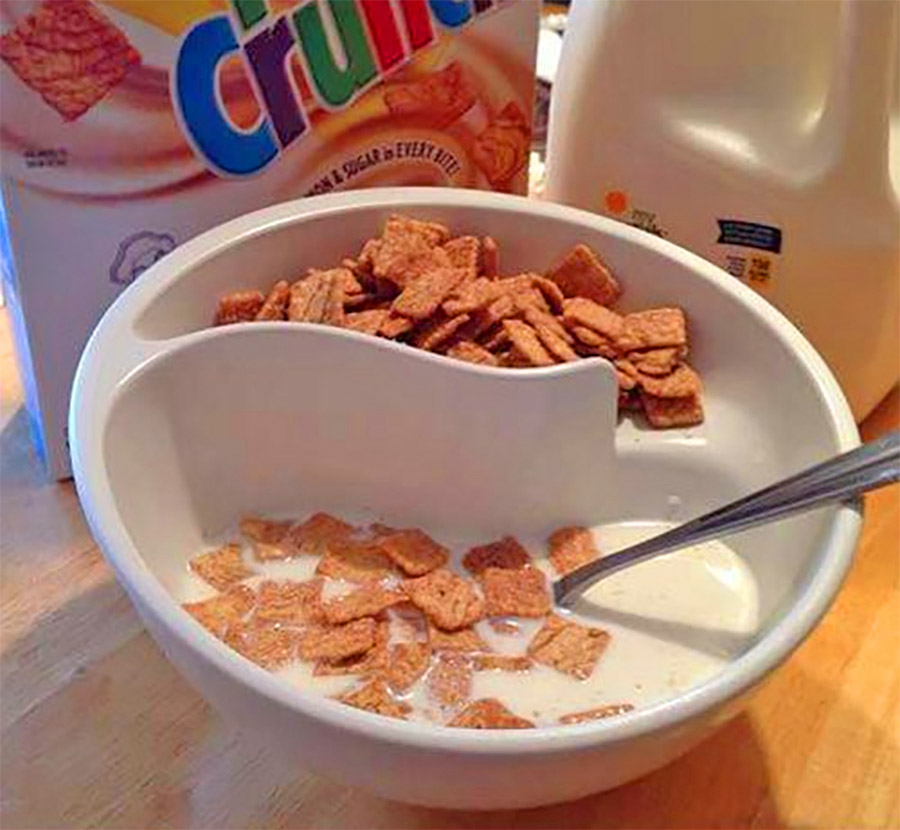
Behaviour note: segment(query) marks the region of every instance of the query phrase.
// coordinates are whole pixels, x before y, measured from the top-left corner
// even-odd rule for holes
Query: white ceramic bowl
[[[685,518],[859,443],[851,414],[830,372],[806,341],[776,310],[712,264],[653,236],[590,214],[551,204],[463,190],[395,189],[326,196],[276,206],[229,222],[181,246],[141,277],[107,312],[84,353],[75,384],[70,423],[73,467],[84,510],[96,538],[154,638],[189,680],[220,710],[308,768],[391,799],[454,808],[526,807],[576,798],[626,782],[674,759],[739,710],[743,698],[799,644],[828,608],[851,561],[862,517],[850,507],[828,509],[739,535],[731,541],[753,570],[760,589],[762,629],[754,644],[715,678],[667,702],[609,720],[581,725],[503,732],[457,730],[391,720],[298,692],[212,639],[170,596],[186,577],[186,556],[248,511],[371,508],[408,525],[522,533],[544,530],[564,520],[590,524],[639,518]],[[356,251],[389,213],[397,211],[447,222],[457,231],[492,235],[501,242],[503,273],[541,269],[573,243],[584,240],[600,252],[624,283],[626,308],[675,303],[687,308],[693,330],[692,359],[706,383],[707,423],[690,431],[647,432],[627,421],[610,430],[615,394],[611,368],[600,359],[544,370],[488,370],[344,331],[286,323],[207,328],[217,296],[229,290],[266,286]]]

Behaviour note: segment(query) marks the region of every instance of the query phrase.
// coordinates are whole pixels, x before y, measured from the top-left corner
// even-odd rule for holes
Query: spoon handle
[[[900,431],[895,431],[878,440],[841,455],[645,541],[580,567],[554,583],[554,600],[563,606],[586,588],[608,575],[655,556],[812,509],[827,503],[843,500],[897,482],[900,478]]]

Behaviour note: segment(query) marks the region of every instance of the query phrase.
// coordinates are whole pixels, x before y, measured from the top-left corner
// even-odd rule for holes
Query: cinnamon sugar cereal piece
[[[499,273],[499,248],[495,240],[491,236],[487,236],[482,239],[482,270],[484,275],[489,278],[495,278]]]
[[[350,706],[385,716],[400,719],[404,719],[412,711],[409,705],[401,701],[396,700],[391,694],[385,682],[380,677],[370,681],[363,686],[344,693],[334,699]]]
[[[478,575],[488,568],[519,569],[529,566],[532,562],[531,558],[523,546],[513,536],[505,536],[499,540],[488,544],[471,548],[464,556],[462,560],[463,567],[474,575]]]
[[[511,342],[509,336],[502,326],[498,326],[486,337],[484,337],[481,345],[493,354],[499,366],[502,362],[502,352],[511,346]]]
[[[501,292],[498,281],[484,277],[479,277],[473,280],[462,282],[448,297],[442,305],[444,312],[450,316],[473,312],[485,308],[498,298]]]
[[[379,334],[389,339],[395,339],[411,331],[415,327],[415,322],[409,318],[389,313],[388,317],[385,318],[378,331]]]
[[[380,548],[407,576],[421,576],[446,565],[449,557],[449,550],[418,529],[404,529],[391,534],[384,535],[379,538]]]
[[[333,598],[323,604],[323,611],[326,621],[331,624],[339,624],[363,617],[371,617],[390,607],[406,600],[406,596],[402,592],[387,588],[377,583],[363,585],[350,593]]]
[[[548,304],[554,313],[558,314],[562,312],[564,303],[564,296],[558,285],[554,282],[540,275],[534,274],[532,277],[533,284],[540,290]]]
[[[614,365],[620,391],[629,392],[637,387],[640,380],[641,376],[634,365],[630,360],[622,359],[616,359]]]
[[[240,654],[263,668],[274,670],[295,659],[300,635],[299,631],[260,623],[256,620],[246,622],[241,622],[229,627],[224,641]]]
[[[602,629],[589,627],[563,619],[556,615],[550,615],[529,645],[528,653],[535,662],[550,666],[562,672],[580,679],[587,679],[592,673],[610,638],[609,634]]]
[[[488,651],[488,646],[473,627],[469,627],[450,632],[442,630],[429,621],[428,626],[428,637],[431,648],[435,651],[471,652]]]
[[[562,527],[553,532],[549,538],[549,558],[558,574],[562,576],[579,567],[599,558],[600,553],[596,546],[593,536],[587,528],[577,526]]]
[[[301,659],[308,661],[321,660],[336,661],[365,653],[375,646],[376,621],[368,616],[343,625],[335,626],[310,626],[302,630],[298,645],[298,652]]]
[[[508,188],[510,181],[527,163],[531,140],[531,130],[522,112],[514,102],[510,102],[491,121],[489,125],[475,140],[471,153],[473,161],[482,170],[494,189]]]
[[[243,561],[241,545],[232,543],[223,546],[214,551],[197,555],[190,560],[190,569],[209,584],[218,590],[222,591],[234,584],[252,576],[254,572],[247,567]]]
[[[390,313],[388,309],[373,309],[356,312],[353,312],[345,314],[344,323],[344,327],[356,331],[371,335],[376,335],[379,331],[387,319]]]
[[[374,643],[372,647],[366,651],[347,657],[334,660],[321,659],[316,662],[313,672],[314,676],[330,676],[356,674],[363,675],[378,674],[384,671],[388,664],[388,646],[390,638],[390,624],[384,620],[377,620],[375,628]]]
[[[239,584],[233,586],[226,591],[206,600],[183,604],[183,608],[215,636],[221,639],[229,627],[242,621],[252,609],[256,600],[256,593],[248,586]]]
[[[220,298],[214,318],[214,326],[253,321],[262,308],[265,302],[265,297],[259,290],[233,292]]]
[[[534,329],[541,343],[554,359],[561,362],[567,362],[579,359],[578,355],[569,344],[572,340],[572,336],[564,329],[554,317],[539,310],[530,308],[525,310],[525,319]]]
[[[296,322],[304,322],[307,318],[307,313],[318,287],[318,281],[311,277],[305,277],[291,285],[287,313],[287,319]]]
[[[323,621],[323,612],[321,598],[323,579],[314,579],[300,582],[290,580],[279,582],[268,579],[259,585],[256,611],[254,615],[255,619],[266,623],[290,625],[301,625],[306,623]]]
[[[646,393],[658,398],[682,398],[699,396],[702,390],[699,376],[686,364],[681,363],[672,373],[665,376],[659,377],[647,375],[640,375],[640,385]]]
[[[680,361],[684,356],[685,347],[665,347],[643,351],[633,351],[628,354],[628,359],[638,372],[644,375],[659,376],[668,375],[676,369]]]
[[[333,325],[342,325],[344,313],[345,284],[348,277],[352,278],[352,274],[347,269],[338,268],[325,271],[314,271],[308,276],[291,286],[287,315],[288,321],[318,323]]]
[[[450,240],[443,247],[449,258],[452,267],[463,271],[466,279],[475,279],[480,272],[481,250],[481,242],[477,237],[469,236],[462,236]]]
[[[383,99],[392,116],[418,118],[436,127],[446,126],[464,114],[477,101],[477,94],[467,74],[458,62],[453,61],[444,68],[411,82],[385,85]]]
[[[292,527],[286,537],[299,553],[315,555],[322,553],[323,548],[329,543],[338,540],[349,538],[355,533],[355,527],[325,512],[316,512],[303,522]]]
[[[566,325],[572,327],[582,327],[592,331],[608,340],[615,341],[622,336],[624,329],[624,318],[615,312],[591,300],[580,297],[564,300],[563,309],[563,320]]]
[[[676,398],[661,398],[641,391],[640,400],[647,420],[653,428],[665,428],[686,427],[698,425],[704,421],[704,413],[701,399],[699,395]]]
[[[460,706],[468,700],[471,694],[472,682],[472,665],[468,658],[462,654],[448,653],[442,653],[437,656],[426,678],[426,685],[429,697],[444,706],[453,707]]]
[[[428,272],[416,279],[408,282],[391,306],[392,313],[415,320],[423,320],[432,315],[455,287],[463,280],[465,274],[460,268],[440,268]]]
[[[479,579],[485,598],[485,608],[487,616],[497,616],[542,617],[551,611],[551,602],[544,574],[536,568],[510,569],[489,567],[479,574]]]
[[[433,247],[443,245],[451,239],[451,233],[449,228],[441,223],[417,219],[399,214],[391,214],[385,224],[383,232],[383,239],[391,239],[417,237]]]
[[[511,296],[507,294],[502,294],[485,308],[477,311],[473,316],[470,327],[466,328],[466,338],[471,339],[477,339],[491,330],[495,325],[500,323],[504,320],[517,314],[518,312],[516,305]]]
[[[566,297],[583,297],[605,306],[613,305],[621,293],[620,285],[607,267],[587,244],[578,244],[549,270],[546,276],[557,284]]]
[[[572,326],[571,330],[576,339],[574,346],[580,354],[588,356],[600,356],[610,360],[617,357],[618,351],[613,341],[588,328],[579,326]]]
[[[256,321],[276,321],[285,320],[287,315],[287,310],[290,298],[290,285],[286,280],[282,280],[275,283],[255,317]]]
[[[562,716],[559,720],[560,723],[570,725],[621,715],[633,710],[634,706],[625,702],[624,704],[611,704],[594,708],[587,710]]]
[[[419,608],[439,627],[448,631],[452,631],[467,627],[482,617],[484,610],[484,602],[474,589],[471,583],[445,569],[438,569],[418,578],[406,580],[402,585],[413,604]]]
[[[527,656],[495,654],[478,654],[473,656],[473,664],[476,671],[498,670],[503,671],[519,672],[529,670],[532,666],[532,660]]]
[[[118,28],[91,3],[81,0],[56,0],[41,3],[37,9],[0,37],[0,56],[23,82],[34,90],[67,121],[75,120],[94,106],[124,79],[129,70],[140,63],[141,57]]]
[[[534,723],[511,712],[499,701],[493,698],[485,698],[474,701],[452,719],[447,725],[453,727],[475,729],[511,729],[534,728]]]
[[[449,341],[458,330],[468,322],[470,318],[468,314],[463,314],[450,318],[439,312],[424,324],[417,332],[411,340],[412,345],[424,350],[432,351],[442,346]]]
[[[530,310],[535,310],[549,314],[549,307],[540,291],[532,286],[529,287],[511,292],[511,297],[516,312],[516,316],[523,316]]]
[[[239,525],[240,532],[246,537],[256,542],[261,542],[267,545],[276,545],[283,540],[291,527],[291,523],[287,521],[274,521],[260,517],[250,516],[242,518]]]
[[[407,642],[394,645],[390,649],[386,667],[383,673],[383,677],[391,689],[400,692],[406,691],[423,675],[429,664],[431,656],[431,648],[427,643],[417,642]]]
[[[477,364],[495,366],[499,365],[496,357],[489,351],[485,348],[469,340],[460,340],[453,344],[446,352],[447,356],[466,362]]]
[[[513,351],[528,365],[539,367],[554,365],[554,360],[543,346],[534,329],[522,321],[511,319],[503,320],[503,327],[512,342]]]
[[[628,314],[624,318],[622,331],[616,338],[617,347],[624,352],[642,349],[651,349],[667,347],[687,347],[687,322],[681,308],[658,308]]]
[[[380,580],[391,574],[393,570],[390,560],[381,550],[379,544],[373,540],[342,539],[331,539],[326,546],[326,552],[316,568],[317,574],[347,581],[364,583],[374,580]]]

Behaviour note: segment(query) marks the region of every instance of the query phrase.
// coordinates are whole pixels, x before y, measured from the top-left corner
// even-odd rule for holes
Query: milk
[[[731,660],[748,647],[758,628],[758,597],[753,575],[742,559],[727,546],[715,540],[660,557],[614,574],[589,589],[572,610],[557,613],[581,624],[603,628],[612,636],[591,677],[583,681],[536,663],[525,673],[494,670],[474,672],[472,698],[496,697],[512,711],[541,725],[553,725],[561,716],[609,704],[627,703],[639,708],[669,699],[712,678]],[[353,687],[359,679],[353,676],[313,676],[311,665],[298,662],[277,670],[276,674],[300,694],[337,695]],[[477,623],[474,628],[495,653],[523,656],[542,621],[516,618],[516,634],[498,633],[486,619]],[[607,554],[667,530],[670,525],[661,523],[627,523],[593,528],[600,552]],[[257,572],[250,585],[265,579],[307,580],[313,576],[319,557],[303,556],[280,562],[257,562],[247,549],[244,561]],[[414,707],[409,719],[425,722],[446,721],[452,713],[429,700],[426,674],[401,698]],[[179,602],[194,601],[215,593],[187,569],[175,597]],[[460,536],[437,539],[451,549],[451,569],[466,575],[459,562],[469,547],[487,540]],[[542,539],[520,539],[550,580],[555,577]],[[408,627],[400,625],[392,609],[392,642],[410,638]],[[326,585],[325,598],[341,595],[355,586],[341,582]],[[361,527],[377,517],[360,515],[346,519]]]

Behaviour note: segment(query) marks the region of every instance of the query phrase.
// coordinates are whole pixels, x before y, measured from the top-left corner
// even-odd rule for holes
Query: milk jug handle
[[[822,123],[831,134],[837,156],[836,170],[857,180],[874,178],[884,180],[888,169],[890,117],[893,88],[898,71],[898,27],[900,4],[894,0],[842,0],[837,54]]]

